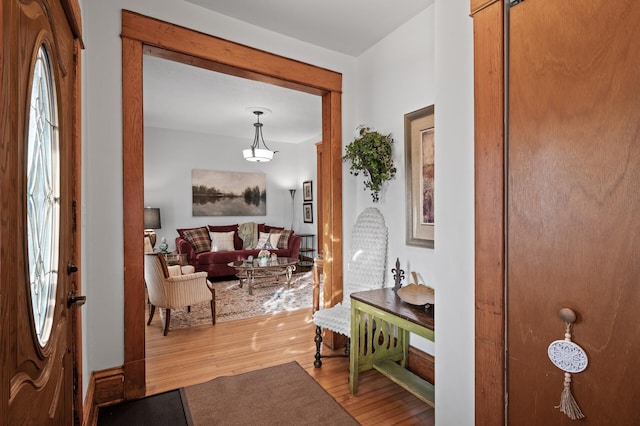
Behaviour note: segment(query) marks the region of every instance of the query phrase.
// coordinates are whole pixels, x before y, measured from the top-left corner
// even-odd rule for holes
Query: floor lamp
[[[291,197],[292,202],[291,215],[291,231],[293,231],[294,215],[294,201],[296,190],[297,189],[289,189],[289,190]]]

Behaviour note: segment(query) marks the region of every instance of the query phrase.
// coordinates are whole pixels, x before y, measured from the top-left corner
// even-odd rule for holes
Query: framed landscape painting
[[[265,216],[267,196],[266,191],[266,175],[262,173],[253,173],[216,171],[192,169],[192,216]]]
[[[435,206],[435,138],[434,119],[435,107],[432,105],[404,115],[405,117],[405,159],[406,181],[406,208],[407,214],[406,245],[434,248]]]

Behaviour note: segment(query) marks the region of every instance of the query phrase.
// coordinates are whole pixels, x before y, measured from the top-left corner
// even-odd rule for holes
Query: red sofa
[[[196,272],[202,271],[207,272],[209,278],[218,277],[231,276],[235,275],[236,271],[233,267],[229,267],[227,263],[238,260],[244,260],[251,256],[256,257],[260,249],[243,249],[243,242],[238,233],[238,225],[218,226],[208,226],[199,228],[181,229],[177,229],[179,236],[175,239],[177,253],[182,253],[187,255],[188,263],[195,267]],[[222,251],[213,251],[205,250],[205,247],[195,242],[196,248],[194,248],[193,239],[189,240],[191,236],[188,232],[185,236],[185,231],[189,231],[204,228],[211,232],[227,232],[234,231],[233,240],[234,250]],[[299,251],[302,238],[291,231],[285,248],[269,249],[270,252],[275,253],[280,257],[299,258]],[[258,224],[258,232],[268,233],[272,231],[278,232],[283,231],[283,228],[269,226],[262,224]]]

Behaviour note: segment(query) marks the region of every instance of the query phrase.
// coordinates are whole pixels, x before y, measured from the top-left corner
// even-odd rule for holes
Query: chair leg
[[[186,308],[188,309],[188,313],[191,313],[191,306],[190,305]]]
[[[345,355],[346,357],[350,357],[350,337],[347,337],[347,339],[345,351]]]
[[[322,330],[320,326],[316,326],[316,334],[314,339],[316,346],[316,351],[314,365],[315,368],[319,368],[322,366],[321,355],[322,334]]]
[[[147,324],[147,326],[150,325],[154,316],[155,310],[155,305],[150,304],[150,313],[149,318]]]
[[[212,284],[211,286],[207,280],[207,285],[211,293],[212,297],[210,304],[211,308],[212,318],[212,324],[215,325],[216,323],[216,316],[215,295],[215,288]]]
[[[170,320],[170,309],[168,308],[166,308],[165,323],[164,332],[164,336],[167,336],[169,330]]]

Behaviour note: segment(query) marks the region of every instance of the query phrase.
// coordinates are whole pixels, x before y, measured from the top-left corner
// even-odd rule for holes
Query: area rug
[[[357,421],[306,372],[296,361],[234,376],[220,377],[204,383],[183,388],[187,403],[194,425],[303,425],[308,426],[345,425],[359,425]]]
[[[253,287],[253,295],[249,295],[246,283],[240,289],[238,280],[215,282],[214,286],[216,290],[216,322],[221,323],[264,315],[310,307],[312,303],[312,297],[313,285],[312,272],[303,272],[305,273],[294,274],[291,281],[291,289],[287,287],[282,277],[277,285],[273,281],[263,282],[257,282]],[[182,328],[206,325],[211,325],[211,312],[209,303],[205,302],[191,307],[191,313],[185,308],[171,310],[170,330]],[[164,310],[160,308],[160,315],[164,323]]]

